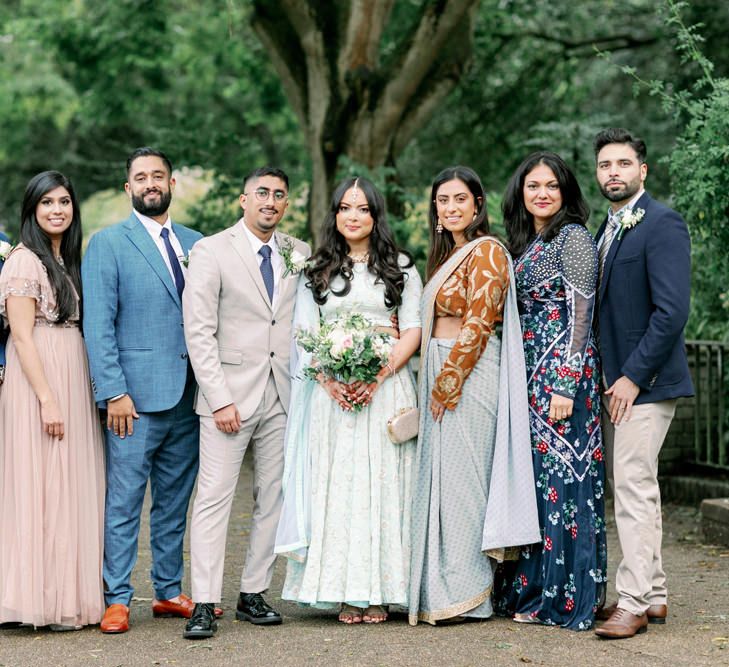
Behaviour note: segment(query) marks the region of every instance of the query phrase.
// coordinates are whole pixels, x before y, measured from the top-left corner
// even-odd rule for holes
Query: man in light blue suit
[[[4,380],[5,360],[5,347],[8,334],[8,330],[4,327],[4,323],[0,319],[0,386]],[[9,239],[0,231],[0,244],[5,243],[9,243]],[[4,264],[4,256],[0,253],[0,272]]]
[[[146,147],[135,150],[127,161],[127,191],[134,211],[129,218],[92,236],[82,266],[84,297],[84,329],[95,396],[100,407],[106,410],[106,436],[107,480],[103,570],[107,608],[100,630],[106,633],[125,633],[129,627],[129,606],[133,593],[130,578],[136,559],[141,510],[148,480],[151,486],[152,502],[150,517],[152,563],[151,577],[156,595],[152,607],[155,616],[189,616],[193,603],[180,591],[183,572],[182,550],[188,504],[197,473],[199,421],[192,407],[196,386],[189,362],[184,336],[181,297],[184,288],[186,256],[202,234],[171,222],[168,211],[175,183],[170,162],[161,152]]]

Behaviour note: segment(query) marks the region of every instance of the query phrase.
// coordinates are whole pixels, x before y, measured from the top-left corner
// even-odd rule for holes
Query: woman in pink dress
[[[103,542],[104,462],[102,433],[90,385],[86,350],[79,326],[81,238],[82,234],[79,210],[71,183],[60,172],[48,171],[36,175],[27,186],[23,201],[20,237],[22,242],[12,251],[0,275],[0,313],[10,326],[5,381],[0,394],[0,624],[48,626],[53,630],[72,630],[100,622],[104,609],[101,567]]]

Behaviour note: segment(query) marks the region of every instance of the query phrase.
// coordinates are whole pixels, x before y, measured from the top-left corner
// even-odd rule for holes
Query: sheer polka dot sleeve
[[[568,343],[566,347],[566,358],[562,359],[558,372],[558,379],[553,388],[554,393],[570,398],[574,397],[578,383],[581,378],[585,353],[589,340],[592,324],[597,282],[598,264],[597,250],[593,239],[588,230],[582,225],[573,224],[565,227],[560,233],[561,248],[559,253],[560,263],[560,270],[564,279],[568,321],[567,326]]]

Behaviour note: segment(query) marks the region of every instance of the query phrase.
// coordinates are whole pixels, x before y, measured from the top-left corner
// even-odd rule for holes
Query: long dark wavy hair
[[[384,198],[371,181],[362,177],[345,179],[336,188],[331,199],[330,208],[323,224],[320,243],[305,271],[309,287],[317,304],[324,305],[330,291],[336,296],[345,296],[350,292],[353,275],[353,261],[348,255],[350,248],[346,240],[336,228],[336,218],[343,196],[356,183],[365,195],[374,224],[369,239],[369,253],[367,268],[385,288],[385,304],[388,309],[400,306],[406,278],[403,269],[413,265],[413,260],[409,253],[397,247],[392,233],[387,223]],[[339,291],[330,288],[332,280],[339,275],[345,283]],[[399,258],[402,253],[408,258],[404,266]]]
[[[558,234],[564,225],[574,223],[585,226],[590,214],[590,209],[583,197],[578,183],[574,175],[565,162],[558,154],[547,151],[538,151],[527,156],[517,168],[508,183],[502,204],[503,215],[509,249],[514,258],[520,256],[536,235],[533,216],[527,210],[524,202],[523,189],[527,175],[538,165],[544,165],[551,169],[558,183],[562,199],[562,207],[541,232],[542,236],[548,243]]]
[[[46,269],[55,297],[59,323],[65,322],[75,313],[77,304],[72,284],[79,296],[78,309],[82,306],[82,293],[80,267],[81,263],[82,231],[80,211],[74,189],[69,179],[57,171],[44,171],[33,177],[27,184],[22,203],[20,237],[21,242],[39,258]],[[59,187],[64,187],[69,193],[73,209],[71,226],[64,232],[61,242],[61,256],[65,265],[61,266],[54,256],[50,239],[38,224],[36,217],[36,209],[43,196]]]
[[[439,189],[443,184],[453,180],[460,180],[465,184],[474,198],[476,210],[476,215],[473,221],[464,231],[465,238],[469,242],[479,237],[489,235],[490,231],[487,212],[486,195],[481,180],[475,171],[465,166],[453,166],[445,169],[436,176],[432,184],[429,211],[430,248],[427,261],[426,272],[426,280],[430,278],[451,253],[456,245],[451,232],[444,228],[440,234],[436,231],[438,220],[436,198]]]

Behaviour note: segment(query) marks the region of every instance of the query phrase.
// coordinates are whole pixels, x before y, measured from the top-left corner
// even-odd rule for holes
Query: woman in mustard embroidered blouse
[[[486,540],[486,515],[496,510],[488,503],[496,443],[497,418],[509,417],[509,405],[502,407],[499,377],[510,370],[511,364],[502,362],[501,330],[507,300],[512,304],[508,324],[513,348],[518,348],[517,371],[521,408],[520,465],[530,478],[531,461],[529,445],[525,379],[518,377],[524,366],[510,260],[504,246],[489,233],[484,190],[478,176],[465,166],[445,169],[433,182],[430,210],[431,246],[427,267],[428,281],[424,292],[420,384],[421,421],[416,462],[412,518],[412,544],[409,623],[434,622],[459,616],[486,618],[492,615],[493,567],[486,549],[502,549],[539,539],[534,489],[524,487],[533,499],[522,508],[527,521],[511,520],[512,509],[498,506],[495,532]],[[507,454],[496,459],[514,461],[512,436],[502,438]],[[505,471],[497,483],[511,485],[518,476]],[[510,379],[501,389],[507,398],[511,389]],[[528,527],[515,536],[513,526]]]

